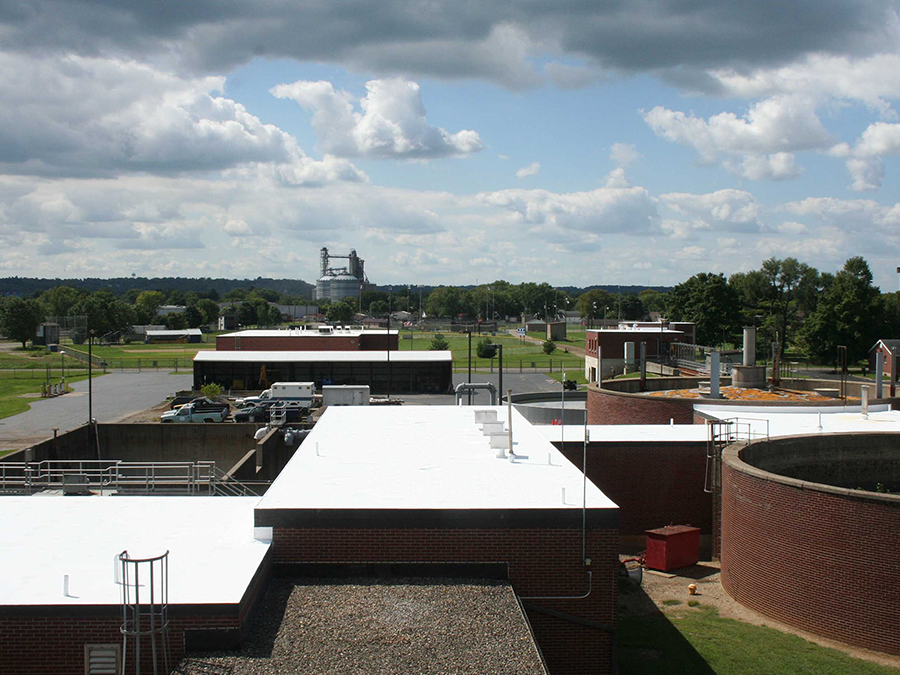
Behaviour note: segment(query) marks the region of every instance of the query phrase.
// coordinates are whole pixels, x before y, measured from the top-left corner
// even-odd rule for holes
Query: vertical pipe
[[[745,326],[743,329],[743,342],[742,365],[745,366],[755,366],[756,352],[756,328],[753,326]]]
[[[503,386],[503,348],[502,344],[498,344],[499,354],[499,377],[498,389],[501,393],[504,391]]]
[[[472,380],[472,336],[471,329],[467,330],[468,342],[468,384],[471,384]],[[470,387],[467,391],[468,399],[468,405],[472,406],[472,391]]]
[[[875,372],[876,388],[875,393],[876,399],[881,399],[883,395],[884,355],[880,349],[876,351],[875,368]]]
[[[513,442],[512,408],[511,399],[511,390],[507,390],[508,424],[509,446],[509,455],[511,460],[515,456]]]
[[[718,350],[713,350],[710,354],[710,398],[719,399],[720,371],[720,355]]]

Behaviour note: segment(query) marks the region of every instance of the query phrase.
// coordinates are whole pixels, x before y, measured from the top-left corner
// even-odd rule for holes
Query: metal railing
[[[36,462],[12,462],[0,463],[0,493],[13,494],[30,494],[44,490],[63,489],[74,484],[90,489],[120,493],[246,496],[258,495],[255,491],[219,469],[213,461],[179,462],[128,462],[117,460],[45,460]]]

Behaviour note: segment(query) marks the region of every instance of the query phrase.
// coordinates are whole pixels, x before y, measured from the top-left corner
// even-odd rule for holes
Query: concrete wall
[[[900,530],[900,495],[882,495],[801,481],[756,469],[742,460],[743,444],[727,447],[723,455],[721,580],[726,591],[740,603],[796,628],[856,646],[900,655],[900,584],[900,553],[897,548],[897,534]],[[784,446],[787,452],[795,455],[804,441],[798,438],[781,440],[754,444],[751,453],[759,457]],[[873,434],[867,437],[876,445],[898,444],[897,434],[878,438]],[[822,438],[806,436],[812,458]],[[850,446],[863,447],[865,438],[843,438]]]
[[[127,461],[152,461],[156,462],[214,460],[220,469],[225,470],[237,463],[248,451],[256,447],[256,440],[252,437],[258,427],[252,424],[99,424],[99,432],[102,457]]]
[[[544,425],[549,425],[563,418],[563,407],[560,394],[538,393],[529,393],[527,394],[512,394],[512,400],[514,408],[533,424]],[[566,391],[565,396],[566,409],[564,421],[566,425],[583,425],[585,412],[583,405],[586,399],[586,391]],[[541,406],[529,405],[529,403],[544,402],[545,400],[553,405]],[[580,407],[576,407],[572,404],[576,401],[580,403]]]

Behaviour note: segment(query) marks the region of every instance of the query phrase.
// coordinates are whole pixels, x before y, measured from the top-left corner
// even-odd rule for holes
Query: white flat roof
[[[651,441],[663,443],[688,442],[705,442],[708,438],[709,430],[707,425],[684,424],[672,425],[588,425],[588,430],[590,442],[642,442]],[[585,426],[581,425],[542,425],[536,427],[549,442],[583,442]]]
[[[755,437],[768,435],[770,437],[804,435],[822,433],[875,432],[900,432],[900,411],[891,411],[887,405],[869,406],[868,420],[862,417],[860,406],[821,407],[718,406],[714,405],[696,405],[694,411],[720,419],[737,419],[739,423],[748,423]]]
[[[256,510],[286,509],[581,509],[583,475],[520,414],[513,409],[514,452],[520,457],[514,461],[499,458],[474,418],[474,410],[495,409],[506,425],[507,408],[499,406],[443,406],[369,407],[329,407],[262,499]],[[619,508],[588,480],[586,495],[587,508],[612,509]]]
[[[239,603],[270,546],[267,542],[254,539],[253,509],[259,497],[194,497],[92,496],[86,497],[33,495],[0,497],[0,580],[0,605],[113,605],[121,603],[121,585],[116,583],[116,555],[127,549],[133,557],[153,557],[169,550],[169,604],[196,604]],[[64,596],[64,575],[69,575],[69,597]]]
[[[436,363],[452,361],[452,352],[448,350],[444,351],[393,351],[387,352],[382,350],[348,351],[247,351],[240,350],[222,351],[202,350],[194,357],[194,361],[207,362],[328,362],[378,363],[390,361],[396,363],[421,363],[432,362]]]
[[[164,330],[160,330],[148,329],[145,333],[149,336],[154,336],[152,335],[161,336],[188,335],[202,335],[202,331],[198,328],[187,328],[189,329],[171,330],[166,329]]]
[[[619,328],[602,328],[586,329],[586,332],[590,332],[606,334],[613,333],[636,333],[665,334],[672,334],[683,335],[685,331],[673,330],[668,328],[661,330],[658,328],[646,327],[642,327]]]
[[[304,329],[248,329],[219,335],[219,337],[332,337],[357,337],[364,334],[372,334],[383,335],[387,333],[387,329],[349,328],[337,328],[324,332],[319,332],[318,328]],[[398,334],[398,330],[391,330],[390,334],[394,335]]]

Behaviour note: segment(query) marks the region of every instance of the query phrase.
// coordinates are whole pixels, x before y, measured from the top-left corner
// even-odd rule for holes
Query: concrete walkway
[[[189,389],[192,385],[192,375],[188,373],[175,375],[164,372],[124,372],[95,377],[93,383],[93,416],[100,422],[114,422],[157,405],[178,390]],[[0,420],[0,450],[17,449],[51,437],[55,427],[61,433],[88,423],[88,382],[86,380],[71,385],[73,392],[50,399],[34,399],[28,411]]]

